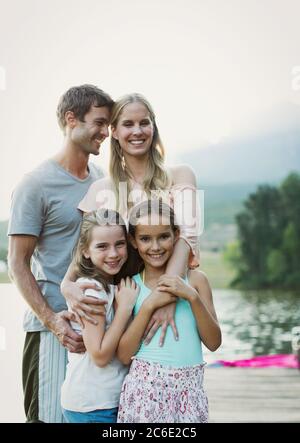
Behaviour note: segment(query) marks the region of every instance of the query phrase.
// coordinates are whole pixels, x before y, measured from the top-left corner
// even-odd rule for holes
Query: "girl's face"
[[[173,253],[175,242],[178,236],[178,232],[174,233],[171,226],[168,223],[167,217],[163,217],[160,224],[148,224],[148,217],[140,219],[135,231],[135,235],[134,239],[131,239],[133,245],[138,251],[142,259],[146,265],[156,268],[164,267]]]
[[[116,127],[112,127],[112,135],[119,143],[124,155],[140,156],[148,153],[153,139],[154,127],[148,110],[145,105],[139,102],[135,102],[129,104],[124,107],[120,115]]]
[[[120,226],[112,226],[94,226],[92,230],[90,243],[88,248],[84,251],[84,255],[86,258],[90,258],[95,267],[103,272],[107,277],[115,275],[120,271],[127,259],[127,243],[123,228]]]

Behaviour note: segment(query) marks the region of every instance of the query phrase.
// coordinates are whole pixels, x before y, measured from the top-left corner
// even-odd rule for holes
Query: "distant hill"
[[[233,139],[228,139],[222,143],[205,147],[188,152],[181,158],[182,162],[192,165],[197,177],[199,187],[201,188],[211,184],[216,185],[231,184],[264,183],[277,182],[282,180],[291,170],[300,171],[300,129],[294,129],[287,132],[279,132],[266,135],[251,136],[247,138]]]
[[[217,186],[207,185],[201,187],[204,191],[204,230],[200,240],[201,246],[201,250],[222,250],[226,244],[235,240],[237,233],[235,222],[235,216],[243,209],[243,203],[251,193],[256,190],[258,184],[250,184],[243,183],[241,184],[226,184]]]
[[[256,121],[248,122],[248,135],[227,138],[217,144],[205,145],[200,146],[196,149],[185,152],[181,157],[181,161],[192,166],[196,174],[199,189],[204,189],[204,232],[202,236],[202,247],[212,250],[221,248],[236,237],[235,216],[243,209],[243,203],[247,198],[249,194],[255,191],[258,185],[263,184],[277,185],[292,171],[300,171],[300,107],[290,103],[283,103],[258,116]]]
[[[258,185],[254,183],[242,183],[240,184],[226,184],[217,186],[209,185],[205,185],[201,187],[204,191],[204,218],[205,228],[207,228],[213,224],[221,224],[223,225],[235,223],[235,215],[243,208],[243,203],[247,198],[250,193],[254,192]]]

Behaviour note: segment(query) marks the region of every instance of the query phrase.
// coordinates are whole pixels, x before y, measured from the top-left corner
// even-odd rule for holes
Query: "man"
[[[60,404],[60,388],[65,376],[65,370],[67,359],[67,350],[78,353],[84,352],[84,345],[81,337],[72,330],[69,322],[72,317],[60,292],[60,283],[70,263],[72,252],[78,238],[82,213],[76,208],[92,183],[103,175],[94,165],[89,163],[89,154],[98,155],[101,143],[108,135],[108,128],[113,102],[109,95],[91,84],[70,88],[61,98],[57,110],[58,121],[64,133],[64,141],[62,149],[52,159],[48,159],[24,177],[13,193],[10,221],[8,230],[9,240],[9,267],[11,276],[30,308],[24,318],[24,327],[26,334],[23,358],[23,378],[24,402],[27,422],[63,422]],[[91,305],[89,313],[100,313],[103,308],[100,301],[90,299],[82,301]]]

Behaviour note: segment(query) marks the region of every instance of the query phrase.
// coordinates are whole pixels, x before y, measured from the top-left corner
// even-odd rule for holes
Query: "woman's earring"
[[[125,158],[122,152],[121,157],[121,166],[123,170],[124,171],[126,167],[126,166]]]

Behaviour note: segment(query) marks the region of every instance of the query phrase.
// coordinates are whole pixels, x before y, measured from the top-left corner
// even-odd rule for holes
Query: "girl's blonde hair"
[[[98,209],[98,210],[85,214],[82,221],[79,239],[75,248],[73,258],[74,268],[77,277],[87,277],[95,279],[100,282],[106,291],[109,292],[109,287],[105,277],[100,270],[95,267],[90,258],[85,258],[84,253],[88,248],[91,241],[93,228],[99,226],[121,226],[128,246],[127,232],[125,222],[117,211],[105,209]]]
[[[150,196],[150,190],[167,189],[170,185],[170,179],[164,166],[164,160],[165,154],[164,149],[155,120],[155,114],[149,102],[141,94],[133,93],[124,96],[115,102],[112,110],[111,123],[112,128],[116,128],[117,124],[125,106],[131,103],[140,103],[144,105],[149,112],[151,121],[154,129],[153,137],[149,153],[149,166],[143,182],[143,190]],[[111,142],[110,163],[109,168],[111,177],[115,187],[118,201],[119,203],[119,182],[127,182],[127,188],[130,192],[131,189],[129,179],[132,178],[125,164],[121,146],[115,138],[111,137]]]

